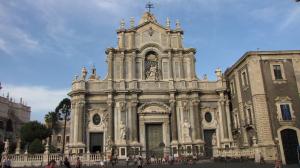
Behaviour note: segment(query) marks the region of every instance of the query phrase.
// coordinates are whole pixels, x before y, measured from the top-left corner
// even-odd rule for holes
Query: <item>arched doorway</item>
[[[282,141],[283,152],[284,152],[286,164],[297,163],[298,160],[297,155],[298,140],[297,136],[297,132],[295,130],[291,129],[285,129],[280,132]]]

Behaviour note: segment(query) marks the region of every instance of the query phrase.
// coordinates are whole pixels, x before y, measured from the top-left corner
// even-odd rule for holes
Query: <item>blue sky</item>
[[[82,66],[90,67],[94,63],[98,73],[103,79],[107,71],[105,60],[105,48],[116,47],[116,30],[119,26],[120,19],[125,19],[128,26],[130,17],[134,17],[137,23],[145,10],[146,0],[65,0],[61,1],[53,0],[1,0],[0,5],[0,80],[3,88],[0,92],[1,95],[8,92],[16,99],[23,97],[28,105],[32,107],[32,119],[42,120],[45,113],[54,109],[61,99],[65,97],[70,88],[72,79],[75,74],[79,74]],[[159,0],[153,0],[154,6],[153,13],[161,24],[165,26],[166,18],[170,17],[173,28],[178,18],[184,31],[184,47],[192,47],[197,49],[196,58],[196,70],[199,77],[207,73],[210,80],[215,80],[214,71],[219,66],[223,71],[231,65],[246,52],[252,50],[295,50],[300,49],[300,4],[292,0]]]

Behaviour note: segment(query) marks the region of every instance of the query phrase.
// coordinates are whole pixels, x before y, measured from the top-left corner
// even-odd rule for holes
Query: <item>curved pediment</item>
[[[138,113],[147,114],[169,114],[170,112],[170,108],[166,105],[162,103],[158,102],[149,102],[151,103],[146,103],[139,107],[138,109]]]

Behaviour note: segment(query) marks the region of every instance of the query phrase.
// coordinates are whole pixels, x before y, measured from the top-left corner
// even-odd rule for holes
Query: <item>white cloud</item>
[[[299,25],[300,17],[300,7],[296,7],[291,10],[289,12],[287,16],[281,24],[280,23],[279,30],[281,31],[287,28],[292,25],[298,23]]]
[[[47,87],[43,86],[21,86],[8,84],[4,84],[3,86],[2,93],[5,93],[9,92],[10,96],[16,99],[16,102],[19,102],[19,99],[22,97],[25,102],[27,102],[27,105],[31,107],[31,118],[32,120],[36,120],[43,121],[43,117],[47,112],[55,110],[55,109],[58,104],[63,98],[67,97],[68,89],[51,89]]]

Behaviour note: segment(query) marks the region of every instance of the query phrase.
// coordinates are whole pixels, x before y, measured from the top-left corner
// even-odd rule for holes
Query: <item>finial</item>
[[[78,80],[78,75],[77,74],[75,75],[73,80],[76,81]]]
[[[208,78],[207,74],[204,74],[203,79],[203,80],[207,81],[208,79]]]
[[[123,18],[120,23],[120,29],[125,29],[125,22]]]
[[[6,98],[9,99],[9,93],[8,91]]]
[[[145,8],[148,9],[148,12],[151,13],[151,9],[154,8],[153,2],[152,4],[150,1],[146,4]]]
[[[131,17],[130,20],[130,28],[133,28],[135,23],[133,22],[135,22],[133,17]]]
[[[216,77],[217,75],[217,80],[221,80],[222,78],[222,72],[220,68],[218,67],[215,71]]]
[[[82,79],[85,80],[86,79],[87,71],[85,67],[83,67],[82,70]]]
[[[177,18],[176,23],[176,29],[181,29],[179,20]]]
[[[22,98],[21,96],[20,101],[19,103],[22,104]]]
[[[170,28],[170,20],[168,16],[166,22],[166,26],[169,30]]]
[[[0,91],[2,89],[1,82],[0,83]]]

